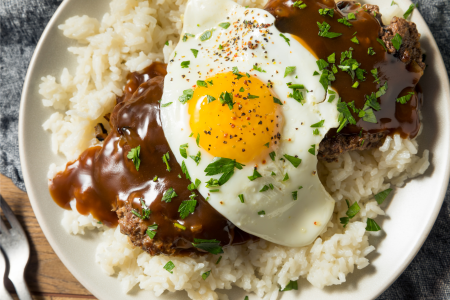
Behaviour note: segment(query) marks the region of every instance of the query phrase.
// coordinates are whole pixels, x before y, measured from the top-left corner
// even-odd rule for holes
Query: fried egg
[[[316,153],[320,142],[329,129],[338,127],[337,93],[320,83],[320,76],[313,76],[319,69],[314,55],[291,35],[279,32],[274,26],[275,18],[263,9],[246,8],[231,1],[190,0],[187,5],[181,39],[171,56],[165,79],[163,97],[161,101],[161,120],[166,138],[177,160],[187,172],[193,184],[207,201],[219,212],[244,231],[278,244],[295,247],[310,244],[326,227],[334,208],[334,201],[318,179]]]

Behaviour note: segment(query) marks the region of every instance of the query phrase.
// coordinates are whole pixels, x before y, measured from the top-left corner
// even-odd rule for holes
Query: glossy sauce
[[[404,138],[416,136],[420,128],[419,115],[421,92],[417,91],[410,101],[405,104],[396,103],[396,99],[414,91],[422,74],[422,69],[413,63],[406,65],[393,54],[388,54],[377,40],[381,29],[379,21],[372,15],[362,9],[360,5],[350,1],[343,1],[336,4],[334,0],[303,0],[307,8],[301,9],[292,6],[293,1],[287,0],[271,0],[264,8],[276,17],[275,26],[281,31],[295,35],[300,42],[308,47],[318,59],[323,59],[327,62],[327,57],[333,53],[336,53],[336,67],[340,62],[341,53],[353,48],[352,57],[361,64],[359,68],[366,70],[366,80],[361,82],[358,88],[351,88],[354,82],[348,73],[340,70],[335,75],[336,79],[331,86],[336,89],[343,101],[348,102],[355,101],[355,106],[359,109],[363,108],[366,100],[365,96],[377,91],[387,80],[388,84],[387,93],[379,98],[381,109],[374,112],[379,123],[375,124],[364,121],[352,112],[357,125],[348,125],[338,133],[343,135],[358,133],[362,130],[372,133],[387,131],[391,134],[398,133]],[[341,37],[334,38],[320,37],[317,22],[327,22],[331,27],[329,32],[343,33]],[[351,12],[355,14],[357,20],[348,20],[353,26],[349,27],[336,21]],[[334,17],[320,15],[318,11],[322,8],[330,8],[335,10]],[[378,75],[381,80],[378,85],[370,72],[373,68],[378,68]],[[372,47],[376,54],[372,56],[368,54],[368,47]],[[336,136],[336,130],[330,130],[327,136]],[[359,45],[350,40],[355,36],[359,39]]]
[[[174,248],[178,249],[177,254],[183,254],[183,249],[191,248],[194,238],[220,240],[222,245],[242,243],[253,237],[238,229],[209,205],[197,190],[192,191],[196,194],[197,205],[194,212],[183,220],[179,216],[178,208],[183,200],[188,200],[191,193],[186,187],[191,183],[185,176],[170,149],[161,126],[159,101],[162,95],[166,64],[154,63],[141,74],[135,73],[129,74],[124,96],[118,99],[118,103],[112,112],[110,120],[112,130],[101,147],[93,147],[86,150],[76,161],[68,163],[65,171],[58,173],[51,181],[49,186],[51,195],[57,204],[66,209],[70,208],[69,202],[76,197],[78,211],[85,215],[90,213],[98,220],[111,227],[118,225],[118,219],[115,210],[127,203],[142,214],[140,199],[142,198],[151,211],[150,218],[144,221],[147,226],[158,224],[158,229],[154,239],[166,243],[171,243]],[[131,159],[127,158],[128,151],[140,145],[140,166],[138,172]],[[178,196],[168,203],[161,201],[164,192],[172,186]],[[167,171],[162,156],[169,151],[171,172]],[[178,223],[186,227],[186,231],[176,227],[173,223]],[[154,181],[155,175],[159,178]]]

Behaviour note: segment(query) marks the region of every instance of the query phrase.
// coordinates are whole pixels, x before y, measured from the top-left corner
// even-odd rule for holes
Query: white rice
[[[208,255],[195,258],[159,256],[152,257],[140,249],[132,246],[127,237],[121,234],[118,228],[110,229],[100,224],[90,216],[82,216],[76,210],[72,201],[72,211],[65,211],[62,225],[71,234],[84,234],[86,230],[98,229],[102,237],[96,252],[96,260],[107,275],[117,275],[125,293],[138,284],[141,289],[153,291],[157,296],[166,291],[177,291],[186,290],[191,299],[228,299],[225,295],[218,294],[215,289],[230,289],[235,286],[256,294],[263,299],[277,299],[280,287],[284,287],[291,280],[305,278],[313,285],[320,288],[345,282],[347,274],[367,266],[370,262],[364,257],[376,249],[367,241],[371,233],[365,231],[367,217],[372,219],[385,214],[374,199],[373,195],[392,186],[402,187],[406,180],[424,173],[429,165],[429,153],[426,149],[420,158],[416,140],[402,140],[398,134],[387,138],[381,148],[369,151],[344,153],[336,163],[319,164],[319,174],[325,186],[336,201],[335,212],[326,229],[312,245],[299,248],[284,247],[264,241],[226,248],[220,263],[216,264],[219,255]],[[40,89],[44,105],[57,110],[42,126],[52,133],[52,151],[64,154],[68,160],[74,160],[85,148],[100,143],[94,138],[93,127],[100,121],[109,129],[109,125],[102,116],[111,111],[114,105],[116,95],[121,95],[127,72],[142,70],[154,61],[166,61],[179,39],[186,0],[155,0],[151,1],[113,0],[110,5],[111,11],[105,15],[101,21],[85,16],[72,17],[59,27],[67,37],[79,41],[80,47],[70,47],[69,51],[77,56],[78,65],[73,76],[65,68],[58,83],[53,76],[43,77]],[[338,219],[345,216],[347,205],[345,199],[359,203],[361,210],[344,229]],[[265,0],[238,0],[238,4],[261,8]],[[162,268],[170,259],[175,265],[172,275]],[[50,179],[61,167],[52,165],[48,175]],[[200,275],[211,270],[210,276],[204,281]],[[169,46],[164,45],[169,39]]]

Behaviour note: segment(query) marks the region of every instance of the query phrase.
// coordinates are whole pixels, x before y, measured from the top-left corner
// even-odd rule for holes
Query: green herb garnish
[[[179,149],[180,153],[183,158],[187,158],[187,152],[186,148],[188,148],[188,144],[187,143],[185,144],[180,145]]]
[[[326,120],[322,120],[316,123],[311,125],[310,127],[313,128],[319,128],[323,126],[325,121]]]
[[[197,200],[184,200],[180,205],[178,211],[180,214],[181,219],[185,219],[189,214],[193,213],[197,204]]]
[[[213,30],[209,30],[205,31],[200,37],[200,40],[203,41],[209,40],[212,36],[212,34]]]
[[[309,153],[315,156],[315,144],[311,145],[311,146],[308,151]]]
[[[226,158],[216,157],[215,157],[212,162],[208,165],[204,171],[206,172],[206,176],[211,176],[219,174],[223,174],[219,179],[219,185],[222,185],[228,181],[234,173],[234,168],[241,170],[245,165],[239,163],[234,160]]]
[[[202,279],[205,280],[208,278],[211,272],[212,271],[208,271],[202,274]]]
[[[290,47],[290,39],[285,36],[284,34],[280,33],[280,36],[284,38],[284,39],[288,44]]]
[[[146,231],[146,233],[152,240],[156,234],[156,230],[158,229],[158,225],[156,224],[149,226]]]
[[[387,197],[392,191],[394,189],[389,188],[385,190],[375,195],[374,194],[375,199],[380,206],[383,202],[384,202]]]
[[[230,23],[228,22],[223,22],[225,23],[221,23],[218,25],[224,29],[227,29],[230,25]]]
[[[196,59],[199,51],[195,49],[190,49],[193,54]]]
[[[182,62],[181,63],[181,67],[184,68],[188,68],[190,64],[190,61],[184,61]]]
[[[128,153],[127,156],[127,158],[132,160],[134,164],[137,171],[139,171],[140,163],[140,157],[139,159],[140,151],[140,145],[136,147],[131,149]]]
[[[174,190],[174,189],[170,187],[164,194],[161,200],[162,201],[166,202],[167,203],[171,202],[172,198],[176,197],[177,196],[178,196]]]
[[[281,292],[293,290],[298,290],[298,282],[296,281],[290,281],[286,286],[284,289],[279,288]]]
[[[169,273],[173,274],[173,271],[172,271],[175,267],[174,263],[172,261],[168,261],[170,262],[167,262],[163,268],[169,272]]]
[[[295,66],[288,66],[290,67],[286,67],[285,71],[284,78],[288,76],[290,74],[294,72],[296,68]]]
[[[243,194],[239,194],[238,196],[240,200],[241,203],[244,203],[245,201],[244,199],[244,195]]]
[[[402,44],[402,37],[397,33],[392,39],[391,41],[394,47],[397,51],[399,50]]]
[[[286,155],[282,155],[290,162],[291,162],[291,163],[296,169],[299,166],[302,160],[300,158],[293,156],[292,156],[285,154]]]
[[[192,89],[188,89],[183,91],[183,95],[178,98],[179,101],[183,104],[185,104],[188,100],[192,99],[194,91]]]
[[[263,176],[255,169],[254,168],[253,174],[252,176],[248,176],[249,180],[252,181],[258,178],[259,178]]]
[[[367,218],[367,222],[366,231],[377,231],[381,230],[381,229],[377,223],[372,219],[371,218]]]
[[[214,239],[210,240],[198,239],[194,239],[194,243],[191,244],[196,248],[206,251],[213,254],[219,254],[224,253],[222,248],[220,245],[220,241]]]

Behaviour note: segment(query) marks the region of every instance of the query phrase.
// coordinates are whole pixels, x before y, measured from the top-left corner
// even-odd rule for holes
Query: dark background
[[[63,1],[55,0],[0,0],[0,28],[1,32],[0,53],[0,172],[10,178],[20,189],[25,190],[20,164],[18,144],[18,127],[19,107],[22,88],[28,65],[37,43],[46,25],[59,5]],[[378,299],[382,300],[389,299],[450,299],[450,188],[446,194],[445,200],[434,227],[420,251],[406,270]],[[450,0],[414,0],[413,3],[419,3],[419,10],[433,33],[443,57],[448,72],[450,75]]]

